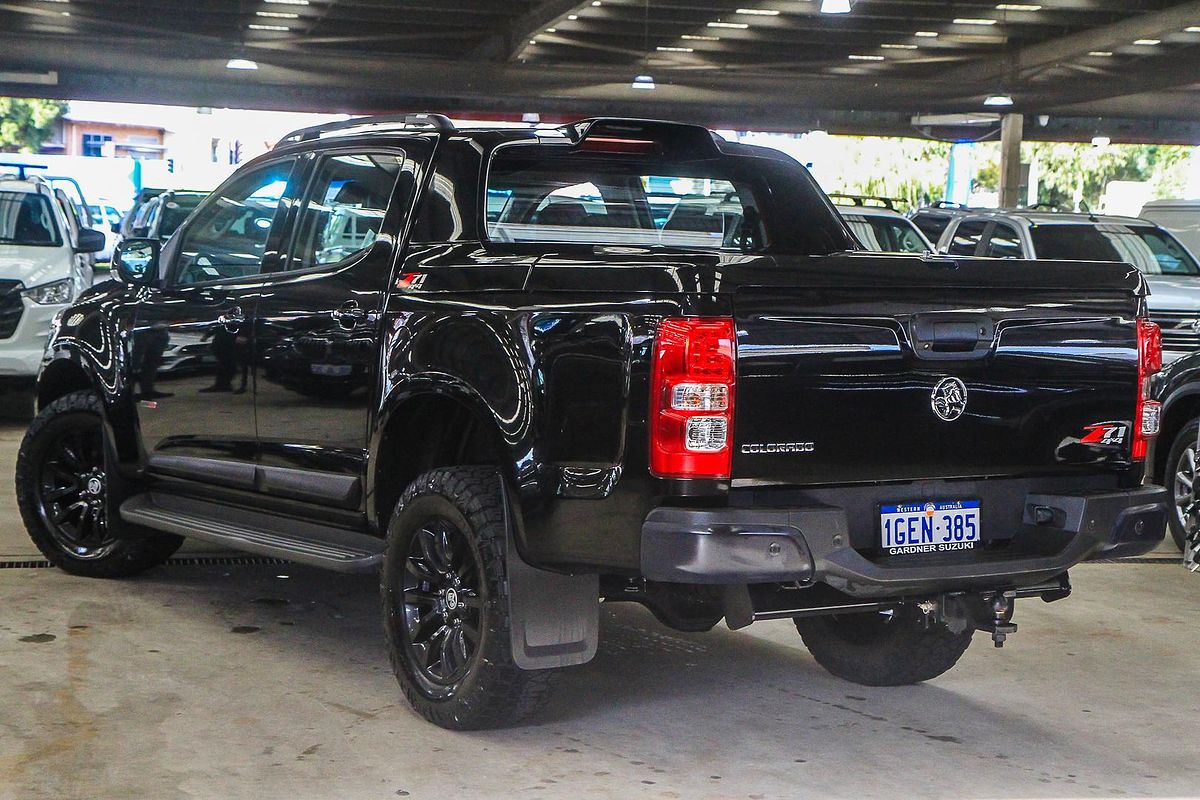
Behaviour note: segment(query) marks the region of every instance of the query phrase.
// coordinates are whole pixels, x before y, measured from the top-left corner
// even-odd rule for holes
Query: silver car
[[[1145,275],[1151,291],[1148,303],[1151,318],[1162,327],[1165,363],[1200,348],[1200,264],[1181,242],[1168,231],[1148,220],[1130,217],[1034,210],[1003,210],[965,214],[952,219],[938,242],[939,252],[955,255],[975,255],[1000,258],[1111,261],[1131,263]]]

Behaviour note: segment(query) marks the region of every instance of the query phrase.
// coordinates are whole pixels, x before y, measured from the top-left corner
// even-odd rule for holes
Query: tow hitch
[[[1047,603],[1067,597],[1071,591],[1068,575],[1064,574],[1051,583],[1037,586],[972,594],[942,594],[939,604],[929,603],[933,608],[926,609],[925,603],[921,606],[928,620],[932,617],[946,625],[952,632],[959,633],[972,627],[976,630],[989,632],[996,648],[1003,647],[1007,637],[1015,633],[1018,626],[1011,621],[1015,608],[1015,600],[1019,597],[1040,597]]]

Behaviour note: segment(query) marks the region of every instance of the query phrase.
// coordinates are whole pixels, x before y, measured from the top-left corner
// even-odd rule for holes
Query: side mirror
[[[122,240],[116,247],[110,264],[122,281],[131,285],[144,286],[155,284],[158,277],[158,266],[161,243],[153,239],[131,239]]]
[[[115,234],[120,234],[121,230],[121,225],[119,221],[118,222],[114,222],[110,224],[110,230]]]
[[[93,253],[101,251],[105,248],[106,244],[105,234],[92,228],[81,228],[78,233],[75,251],[79,253]]]

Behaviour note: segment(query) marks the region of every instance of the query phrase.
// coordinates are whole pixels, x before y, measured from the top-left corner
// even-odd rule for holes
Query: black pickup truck
[[[1159,408],[1144,392],[1161,359],[1158,328],[1146,320],[1145,285],[1136,269],[1111,263],[1031,262],[866,253],[802,166],[775,151],[728,143],[700,126],[598,118],[553,129],[459,130],[437,115],[355,120],[296,132],[239,171],[196,210],[169,242],[125,240],[114,262],[122,281],[102,285],[56,319],[38,389],[39,413],[22,444],[16,476],[20,507],[31,536],[48,558],[68,572],[115,578],[162,563],[187,536],[342,571],[380,570],[385,627],[396,676],[414,708],[438,725],[462,729],[507,724],[529,713],[544,695],[551,669],[588,661],[597,647],[599,601],[640,601],[664,624],[689,632],[791,617],[814,657],[836,675],[870,685],[901,685],[931,679],[956,664],[977,629],[1003,643],[1019,596],[1056,600],[1070,593],[1067,570],[1084,559],[1145,553],[1163,538],[1165,492],[1142,482]]]

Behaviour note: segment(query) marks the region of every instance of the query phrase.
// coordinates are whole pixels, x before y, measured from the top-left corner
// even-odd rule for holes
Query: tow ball
[[[919,606],[924,613],[927,624],[939,621],[954,633],[962,633],[970,628],[990,633],[996,648],[1003,647],[1007,637],[1017,632],[1017,625],[1011,621],[1015,608],[1016,591],[1008,590],[971,595],[959,594],[942,595],[940,602],[924,601]]]

